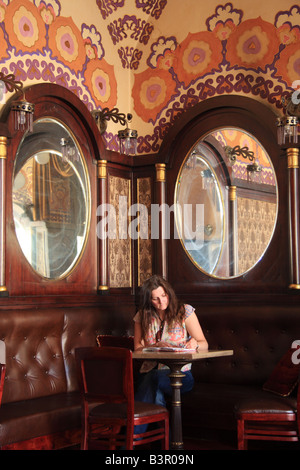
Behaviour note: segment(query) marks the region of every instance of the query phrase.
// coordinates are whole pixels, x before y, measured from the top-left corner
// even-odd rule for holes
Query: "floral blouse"
[[[188,338],[188,333],[186,329],[185,321],[195,310],[191,305],[185,304],[185,315],[182,324],[178,323],[173,324],[172,327],[165,323],[162,332],[161,341],[166,342],[170,344],[175,347],[184,347]],[[152,317],[148,332],[146,337],[147,345],[151,346],[151,345],[156,343],[156,335],[160,328],[160,320],[156,316]],[[144,373],[149,371],[154,368],[157,364],[155,361],[144,361],[141,367],[140,372]],[[191,364],[187,364],[182,367],[182,371],[191,370]],[[140,322],[140,311],[135,315],[134,320],[136,322]],[[168,368],[167,366],[162,364],[158,364],[159,369],[164,368]]]

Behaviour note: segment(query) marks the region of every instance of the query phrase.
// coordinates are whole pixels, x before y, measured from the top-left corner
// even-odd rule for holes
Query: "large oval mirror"
[[[85,244],[90,219],[89,187],[85,163],[76,139],[68,128],[57,120],[50,118],[38,119],[34,124],[33,132],[25,135],[18,149],[15,161],[13,179],[13,216],[17,238],[23,253],[34,270],[43,277],[50,279],[58,279],[66,276],[73,269],[81,254]]]
[[[200,139],[187,154],[179,171],[174,195],[177,234],[187,255],[198,269],[213,277],[222,278],[230,278],[242,275],[255,266],[263,256],[271,240],[277,219],[278,197],[276,178],[272,163],[265,150],[255,137],[241,129],[235,128],[222,128],[214,131]]]

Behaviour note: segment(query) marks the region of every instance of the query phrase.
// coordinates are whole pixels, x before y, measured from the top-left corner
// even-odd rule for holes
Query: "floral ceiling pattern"
[[[204,7],[211,12],[203,22],[203,4],[197,0],[186,0],[184,11],[174,11],[174,4],[183,4],[172,0],[60,0],[1,0],[0,5],[0,37],[1,71],[5,73],[13,73],[27,85],[44,81],[58,84],[72,90],[90,109],[116,106],[123,110],[130,101],[128,112],[133,112],[139,128],[138,153],[157,152],[164,137],[178,116],[188,108],[210,97],[225,94],[242,94],[264,102],[282,113],[281,94],[290,92],[300,78],[300,6],[288,1],[272,2],[273,22],[256,15],[251,17],[248,11],[238,8],[234,2],[219,4],[213,1]],[[185,31],[181,24],[184,15],[197,15],[202,18],[203,27],[197,31]],[[113,150],[118,147],[117,132],[106,132],[104,136],[107,147]],[[277,3],[281,9],[275,10]]]

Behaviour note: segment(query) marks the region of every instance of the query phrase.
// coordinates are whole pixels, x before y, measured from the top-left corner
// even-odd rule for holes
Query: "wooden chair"
[[[247,450],[249,440],[299,441],[299,421],[298,417],[297,406],[293,406],[292,400],[288,400],[278,397],[277,402],[273,401],[268,398],[264,400],[254,402],[250,400],[240,404],[237,414],[237,423],[238,445],[238,450]],[[300,393],[298,389],[298,409],[300,413]]]
[[[75,354],[78,371],[78,376],[82,402],[82,415],[83,431],[81,448],[85,450],[90,449],[108,449],[125,448],[129,450],[136,446],[160,440],[163,449],[168,450],[169,442],[169,414],[166,408],[156,405],[134,401],[132,362],[132,352],[126,348],[114,347],[76,348]],[[154,428],[140,434],[134,434],[134,426],[147,423],[155,423]]]
[[[246,450],[248,447],[248,440],[255,440],[292,441],[299,441],[300,429],[300,391],[299,382],[300,364],[293,362],[292,357],[294,349],[290,348],[280,360],[263,386],[263,390],[259,396],[248,397],[249,399],[240,402],[236,411],[237,423],[238,445],[238,450]]]

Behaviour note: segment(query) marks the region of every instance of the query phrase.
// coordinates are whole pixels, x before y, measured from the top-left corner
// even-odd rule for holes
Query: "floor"
[[[201,440],[186,439],[185,444],[185,450],[211,450],[218,451],[216,450],[225,451],[233,451],[237,450],[236,443],[224,440],[211,440],[199,439]],[[282,442],[260,441],[250,441],[248,447],[248,451],[299,451],[300,449],[299,443]]]
[[[215,436],[208,436],[201,438],[184,437],[184,451],[202,451],[200,450],[209,451],[237,451],[236,438],[235,434],[225,433]],[[250,441],[248,447],[248,451],[300,451],[300,443],[288,442],[264,441]],[[79,450],[79,446],[69,448],[66,450]],[[151,451],[151,449],[147,448],[142,449],[142,445],[139,450]],[[154,448],[156,453],[156,446],[159,450],[159,445],[155,445]]]

